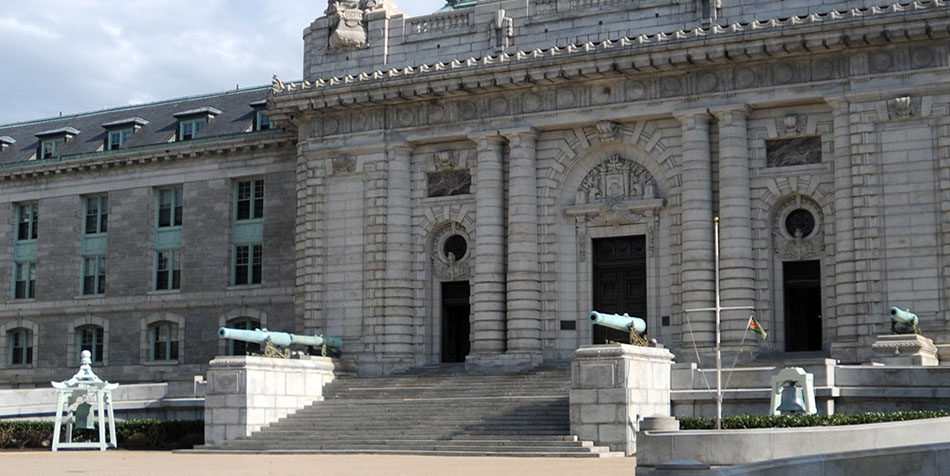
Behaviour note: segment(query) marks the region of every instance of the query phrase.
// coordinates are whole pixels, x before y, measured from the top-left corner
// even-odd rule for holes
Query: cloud
[[[0,85],[6,99],[0,109],[0,124],[55,116],[178,97],[268,84],[274,72],[284,79],[299,79],[302,75],[303,52],[302,31],[326,9],[324,1],[275,0],[263,1],[233,0],[198,0],[186,2],[178,0],[82,0],[71,2],[56,0],[33,0],[29,2],[6,2],[0,24]],[[445,4],[442,0],[403,1],[402,10],[410,17],[433,12]]]

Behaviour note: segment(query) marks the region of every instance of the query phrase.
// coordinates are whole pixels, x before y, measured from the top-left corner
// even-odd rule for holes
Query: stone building
[[[368,375],[441,362],[465,362],[466,366],[517,368],[571,358],[576,347],[614,337],[595,332],[586,320],[590,309],[644,316],[649,334],[686,361],[711,352],[715,339],[712,313],[684,313],[715,303],[714,217],[720,217],[722,306],[751,306],[770,334],[765,342],[746,332],[749,311],[723,312],[723,349],[746,357],[830,356],[845,362],[867,362],[874,336],[890,332],[886,308],[910,308],[922,317],[922,331],[939,344],[947,342],[950,227],[950,90],[947,80],[950,17],[943,1],[884,4],[867,1],[636,2],[612,0],[452,1],[436,14],[408,19],[388,0],[335,0],[304,32],[304,80],[291,83],[274,78],[271,89],[245,91],[0,128],[4,185],[0,240],[7,248],[0,270],[11,296],[0,315],[9,357],[17,334],[34,340],[33,364],[3,362],[2,382],[61,372],[80,344],[78,330],[98,325],[109,350],[103,378],[167,378],[197,374],[215,353],[233,350],[215,340],[213,328],[237,318],[276,328],[341,336],[346,354]],[[89,237],[82,233],[91,198],[107,195],[112,226],[104,243],[109,264],[105,295],[82,296]],[[163,192],[178,186],[185,206],[179,237],[182,265],[179,291],[157,291],[158,261],[166,239],[160,225]],[[35,242],[35,298],[17,299],[20,263],[30,255],[31,240],[16,240],[24,210],[38,210],[41,218]],[[261,284],[236,283],[236,260],[244,233],[260,238],[263,259]],[[152,331],[158,322],[177,324],[178,361],[150,362]],[[235,196],[264,179],[263,226],[245,228]],[[263,99],[278,131],[254,132],[254,113]],[[177,141],[188,119],[209,117],[218,111],[193,141]],[[113,126],[136,132],[118,151],[107,150]],[[29,159],[55,137],[58,157]]]

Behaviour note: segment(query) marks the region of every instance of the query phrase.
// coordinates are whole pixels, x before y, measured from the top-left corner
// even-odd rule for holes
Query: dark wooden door
[[[807,351],[820,351],[822,347],[822,314],[820,276],[820,261],[804,261],[800,262],[783,262],[784,299],[785,303],[785,348],[786,352]]]
[[[442,309],[441,332],[441,362],[446,363],[464,362],[470,350],[470,304],[469,300],[470,292],[469,282],[442,282]]]
[[[647,302],[646,269],[646,245],[644,236],[631,236],[625,237],[593,240],[593,309],[605,313],[627,314],[646,319]],[[598,325],[593,328],[593,344],[602,344],[608,340],[627,343],[629,338],[628,334]]]

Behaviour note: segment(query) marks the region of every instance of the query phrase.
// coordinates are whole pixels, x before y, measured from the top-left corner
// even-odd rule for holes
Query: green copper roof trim
[[[446,5],[435,13],[441,13],[453,11],[465,8],[469,8],[473,7],[477,4],[477,0],[447,0]]]

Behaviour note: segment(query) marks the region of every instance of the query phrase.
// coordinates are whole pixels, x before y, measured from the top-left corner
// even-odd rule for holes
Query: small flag
[[[750,315],[747,327],[748,330],[757,334],[761,335],[763,341],[767,339],[767,333],[761,325],[755,320],[753,315]]]

